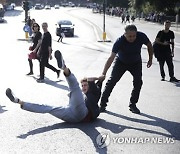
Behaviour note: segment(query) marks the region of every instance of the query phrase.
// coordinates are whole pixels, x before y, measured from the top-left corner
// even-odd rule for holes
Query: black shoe
[[[60,70],[57,70],[57,78],[59,78],[60,74]]]
[[[161,81],[165,81],[165,78],[162,78]]]
[[[17,103],[19,102],[19,99],[14,96],[16,95],[13,94],[11,89],[9,88],[7,88],[6,91],[6,95],[12,102]]]
[[[133,113],[140,114],[140,110],[137,108],[135,104],[129,106],[129,110]]]
[[[55,57],[57,61],[58,66],[60,69],[64,69],[65,67],[64,61],[61,53],[59,50],[56,50],[54,56],[55,54]]]
[[[180,80],[179,80],[174,77],[172,77],[171,79],[170,77],[170,82],[179,82]]]
[[[28,72],[30,73],[26,74],[27,75],[33,75],[33,72]]]
[[[40,79],[35,80],[39,83],[44,83],[44,79],[39,78]]]
[[[101,112],[105,112],[106,111],[106,107],[104,106],[100,106],[99,111]]]

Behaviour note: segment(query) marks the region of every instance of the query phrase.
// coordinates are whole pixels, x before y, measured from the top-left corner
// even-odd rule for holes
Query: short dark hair
[[[137,33],[137,27],[136,26],[132,24],[133,25],[127,25],[125,28],[125,32],[130,31],[136,31]]]
[[[167,20],[163,23],[172,23],[168,20]]]
[[[85,78],[81,79],[80,83],[81,81],[81,83],[84,82],[88,82],[88,81],[87,77],[83,77]]]

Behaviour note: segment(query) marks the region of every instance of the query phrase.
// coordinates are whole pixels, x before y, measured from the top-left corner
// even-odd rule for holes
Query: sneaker
[[[104,106],[100,106],[99,111],[101,112],[105,112],[106,111],[106,107]]]
[[[9,88],[7,88],[6,91],[6,95],[12,102],[17,103],[19,102],[19,99],[14,96],[16,95],[13,94],[11,89]]]
[[[57,78],[59,78],[60,74],[60,70],[57,70]]]
[[[26,74],[27,75],[33,75],[33,72],[28,72],[30,73]]]
[[[170,77],[170,82],[179,82],[180,80],[179,80],[174,77],[172,77],[171,79]]]
[[[162,78],[161,81],[165,81],[165,78]]]
[[[64,61],[61,53],[59,50],[56,50],[54,56],[55,54],[55,57],[57,61],[58,66],[60,69],[64,69],[65,67]]]
[[[135,104],[133,105],[131,105],[129,106],[129,110],[133,113],[140,114],[140,110],[137,108]]]
[[[44,83],[44,79],[39,78],[40,79],[35,80],[39,83]]]

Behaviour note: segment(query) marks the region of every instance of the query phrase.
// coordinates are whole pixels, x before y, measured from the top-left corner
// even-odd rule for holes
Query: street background
[[[139,115],[131,113],[128,108],[129,100],[132,87],[132,76],[127,72],[117,84],[110,97],[107,109],[108,111],[101,114],[96,121],[91,123],[71,124],[67,123],[48,114],[37,114],[28,112],[20,109],[18,105],[13,103],[8,100],[5,94],[6,88],[10,87],[20,99],[34,103],[42,103],[57,106],[68,104],[68,87],[62,72],[59,79],[56,78],[56,74],[50,70],[46,69],[45,76],[46,76],[45,83],[37,83],[35,79],[39,77],[39,64],[37,60],[33,61],[34,65],[34,75],[29,77],[25,75],[29,72],[29,67],[27,58],[29,45],[31,45],[30,41],[25,40],[25,35],[23,31],[24,21],[24,13],[22,9],[18,8],[13,11],[6,12],[5,17],[5,23],[0,24],[1,57],[0,64],[1,75],[0,80],[0,142],[0,153],[89,153],[87,154],[96,153],[143,153],[151,154],[162,153],[167,154],[171,153],[178,154],[180,150],[180,83],[170,83],[166,64],[166,82],[160,82],[159,65],[154,57],[152,67],[148,69],[146,66],[148,59],[148,55],[145,45],[142,49],[143,69],[143,85],[139,101],[137,105],[142,113]],[[49,30],[52,35],[53,43],[52,41],[53,52],[57,49],[61,51],[64,57],[66,64],[76,76],[79,80],[85,76],[99,76],[110,53],[113,45],[117,38],[124,33],[125,24],[121,24],[121,18],[106,16],[106,26],[107,38],[112,42],[97,42],[102,40],[103,15],[97,14],[93,14],[90,9],[80,8],[61,8],[58,10],[53,9],[49,10],[30,10],[31,18],[35,18],[40,25],[44,22],[49,23]],[[58,38],[55,34],[55,23],[61,19],[71,19],[75,25],[75,37],[65,37],[62,44],[57,42]],[[145,32],[153,43],[158,31],[163,29],[163,25],[143,21],[143,20],[133,22],[137,27],[139,31]],[[174,59],[175,71],[175,76],[180,80],[180,29],[173,24],[172,30],[175,32],[175,55]],[[115,138],[150,138],[148,139],[156,138],[163,139],[168,138],[173,140],[173,143],[149,143],[131,143],[113,142]],[[109,138],[106,141],[107,146],[102,147],[98,140],[99,133],[101,138],[104,134]],[[55,57],[49,63],[57,68]],[[110,74],[112,66],[107,73],[107,77],[103,84],[103,88]]]

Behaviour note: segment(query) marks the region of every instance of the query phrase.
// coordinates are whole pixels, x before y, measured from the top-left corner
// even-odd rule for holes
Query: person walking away
[[[169,82],[179,82],[180,80],[176,79],[174,76],[174,67],[173,63],[174,51],[174,41],[175,37],[174,32],[170,30],[171,22],[168,20],[164,22],[164,29],[158,32],[157,37],[156,35],[155,43],[159,44],[158,45],[158,50],[159,50],[157,59],[159,63],[160,69],[161,79],[162,77],[161,81],[165,81],[165,76],[164,65],[166,61],[166,65],[167,63],[170,78]]]
[[[125,16],[123,12],[121,16],[122,22],[123,24],[125,21]]]
[[[135,16],[133,14],[131,17],[132,23],[135,21]]]
[[[128,14],[126,15],[126,19],[125,23],[128,21],[130,24],[130,15]]]
[[[28,30],[29,36],[30,37],[31,37],[33,32],[32,31],[32,21],[30,17],[31,16],[28,16],[27,23],[27,24],[29,27],[29,32]]]
[[[60,74],[60,70],[56,69],[56,68],[49,64],[49,59],[52,59],[52,46],[51,48],[52,44],[52,39],[51,35],[48,30],[48,25],[45,21],[43,24],[42,22],[42,28],[44,32],[42,39],[42,41],[39,49],[37,55],[39,57],[40,61],[40,78],[36,80],[38,81],[36,82],[44,82],[44,77],[45,67],[46,67],[52,70],[52,71],[56,72],[58,78]]]
[[[100,108],[101,112],[105,112],[108,101],[108,99],[114,87],[126,71],[129,71],[133,77],[133,89],[131,95],[131,97],[129,103],[129,110],[134,113],[140,114],[140,110],[136,107],[136,103],[138,102],[139,97],[142,84],[143,84],[142,79],[142,69],[141,48],[144,43],[147,47],[149,58],[147,64],[147,68],[151,67],[152,63],[153,54],[153,50],[152,45],[148,37],[143,32],[137,31],[137,29],[135,25],[127,25],[125,28],[125,32],[121,37],[117,39],[113,46],[112,51],[110,56],[106,62],[101,76],[100,79],[105,79],[106,75],[107,72],[109,68],[114,60],[115,59],[114,65],[112,70],[111,75],[106,84],[103,92],[102,95],[100,103]]]

